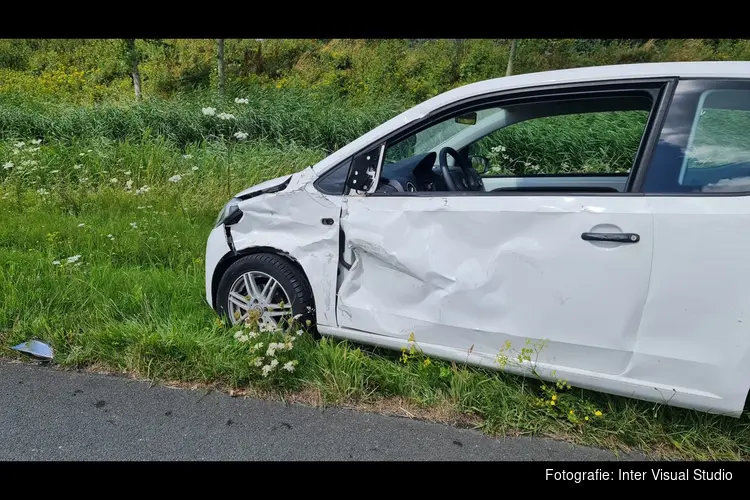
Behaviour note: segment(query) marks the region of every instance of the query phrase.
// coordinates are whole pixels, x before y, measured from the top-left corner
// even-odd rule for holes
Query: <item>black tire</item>
[[[315,327],[314,300],[312,290],[304,274],[288,259],[279,255],[270,253],[258,253],[241,257],[229,266],[219,282],[216,297],[216,312],[230,324],[229,318],[228,303],[229,292],[232,285],[239,277],[250,271],[259,271],[267,274],[276,280],[286,292],[292,304],[292,311],[294,316],[300,315],[297,323],[301,325],[308,331],[315,334]],[[306,326],[309,319],[310,327]]]

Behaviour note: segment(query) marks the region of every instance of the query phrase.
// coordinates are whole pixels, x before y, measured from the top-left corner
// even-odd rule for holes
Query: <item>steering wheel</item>
[[[457,152],[452,147],[443,147],[439,153],[439,163],[442,175],[446,185],[449,191],[485,191],[485,187],[481,178],[475,169],[465,163]],[[455,182],[448,167],[447,158],[449,154],[455,159],[456,165],[460,167],[463,175],[460,183]]]

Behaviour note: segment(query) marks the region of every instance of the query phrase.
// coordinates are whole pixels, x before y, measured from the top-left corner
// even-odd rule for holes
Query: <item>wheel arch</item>
[[[242,249],[235,252],[228,252],[221,258],[214,269],[211,284],[211,304],[212,308],[216,309],[216,298],[218,287],[222,277],[230,266],[235,262],[241,258],[248,255],[264,253],[274,254],[287,260],[299,271],[306,282],[308,288],[313,296],[313,303],[315,303],[315,297],[308,277],[303,267],[298,260],[286,252],[270,246],[256,246]]]

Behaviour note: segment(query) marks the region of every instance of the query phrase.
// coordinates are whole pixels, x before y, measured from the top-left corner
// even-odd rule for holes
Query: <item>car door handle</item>
[[[633,233],[596,233],[586,232],[581,234],[581,238],[586,241],[598,241],[622,243],[636,243],[640,241],[640,235]]]

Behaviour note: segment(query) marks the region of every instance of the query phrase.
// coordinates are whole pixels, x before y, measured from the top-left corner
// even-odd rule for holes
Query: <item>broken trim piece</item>
[[[226,239],[227,244],[231,250],[232,255],[237,255],[237,251],[236,250],[231,232],[231,228],[227,225],[224,226],[224,227]]]
[[[287,188],[293,176],[289,176],[285,181],[278,185],[273,187],[268,188],[238,196],[236,198],[243,201],[259,196],[263,194],[275,193],[283,190]]]

